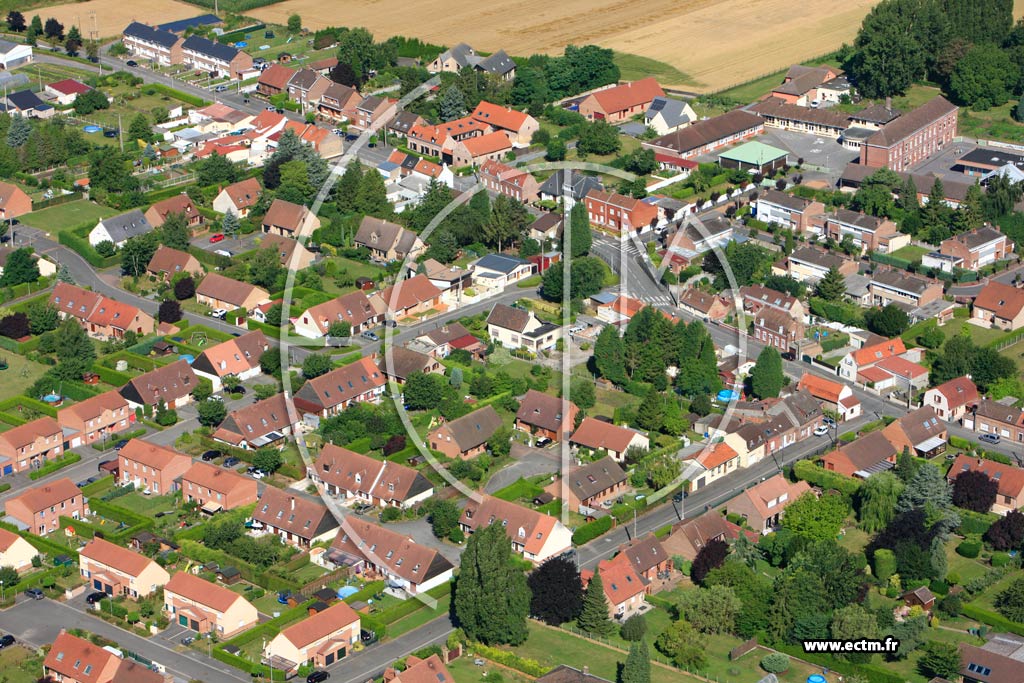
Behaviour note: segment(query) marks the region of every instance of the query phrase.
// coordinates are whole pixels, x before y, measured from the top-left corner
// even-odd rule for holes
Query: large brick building
[[[953,140],[957,133],[958,108],[943,97],[937,96],[928,102],[885,125],[862,144],[860,162],[864,166],[875,168],[885,167],[898,172],[907,170]]]

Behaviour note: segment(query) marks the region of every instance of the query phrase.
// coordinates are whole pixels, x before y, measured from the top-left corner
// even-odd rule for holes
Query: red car
[[[216,243],[225,240],[225,235],[221,233],[213,234],[209,239],[210,243]]]

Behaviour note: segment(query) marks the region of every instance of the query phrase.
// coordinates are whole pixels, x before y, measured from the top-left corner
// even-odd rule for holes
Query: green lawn
[[[34,683],[38,680],[38,676],[41,669],[41,661],[31,651],[20,645],[15,646],[0,650],[0,668],[3,672],[3,681],[10,683]]]
[[[715,94],[719,96],[736,100],[745,103],[754,102],[770,92],[773,88],[782,83],[787,70],[781,70],[746,83],[741,84]],[[814,66],[830,64],[834,67],[838,64],[833,60],[814,60],[803,63]]]
[[[904,259],[913,262],[919,261],[925,255],[931,252],[932,249],[916,245],[908,245],[892,253],[892,255],[897,258]]]
[[[960,575],[961,585],[986,573],[987,569],[982,563],[975,559],[966,558],[956,553],[955,548],[961,540],[955,537],[947,543],[945,547],[948,569],[948,573],[955,573]]]
[[[159,512],[165,512],[174,509],[178,499],[172,495],[159,496],[153,495],[146,496],[137,491],[115,499],[112,504],[132,511],[141,514],[153,517]]]
[[[541,493],[544,490],[534,482],[521,478],[512,484],[494,493],[494,497],[508,501],[516,501],[522,499],[532,499]]]
[[[20,219],[25,224],[53,233],[58,233],[63,230],[80,226],[89,223],[96,223],[101,219],[118,214],[116,210],[95,203],[87,200],[80,200],[46,208],[23,215]]]
[[[425,605],[408,616],[392,623],[387,626],[387,634],[389,638],[396,638],[425,624],[440,616],[449,612],[451,605],[451,595],[449,594],[438,599],[436,608],[430,609]]]
[[[6,350],[0,352],[0,358],[6,359],[8,366],[7,370],[0,371],[0,378],[6,388],[0,392],[0,398],[7,398],[21,394],[37,381],[46,371],[47,367],[29,360],[24,357]]]
[[[663,86],[697,85],[691,77],[669,64],[645,57],[629,53],[615,52],[613,60],[620,70],[620,79],[630,81],[652,76]]]
[[[492,683],[495,673],[500,674],[501,680],[511,683],[531,683],[534,679],[516,671],[487,662],[484,666],[475,666],[472,661],[476,658],[467,655],[445,665],[457,683]]]

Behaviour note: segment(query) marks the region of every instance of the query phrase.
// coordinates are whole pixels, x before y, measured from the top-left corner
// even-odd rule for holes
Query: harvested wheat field
[[[353,0],[338,4],[338,12],[323,11],[330,5],[322,0],[289,0],[248,12],[262,20],[284,24],[291,13],[301,14],[304,26],[315,29],[331,25],[366,26],[379,38],[398,33],[449,46],[462,40],[485,52],[502,48],[511,54],[560,53],[565,45],[593,43],[665,62],[690,76],[690,82],[677,84],[691,90],[716,91],[784,68],[797,61],[821,55],[854,38],[862,18],[878,0],[806,0],[796,5],[790,0],[654,0],[642,3],[630,0],[497,0],[484,4],[454,2],[440,7],[435,3],[410,3],[406,0]]]
[[[73,25],[78,25],[82,36],[89,39],[93,30],[98,31],[98,37],[105,38],[117,37],[132,20],[150,24],[158,24],[196,16],[205,12],[202,8],[173,0],[89,0],[85,2],[63,4],[26,12],[26,18],[30,18],[32,14],[39,14],[42,19],[54,17],[64,25],[66,31]]]

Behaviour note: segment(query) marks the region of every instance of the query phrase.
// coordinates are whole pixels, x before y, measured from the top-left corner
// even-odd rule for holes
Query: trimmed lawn
[[[387,634],[389,638],[396,638],[423,625],[444,614],[449,612],[451,604],[451,595],[449,594],[438,599],[436,608],[432,610],[425,605],[414,613],[387,626]]]
[[[497,498],[507,501],[514,501],[522,499],[532,499],[541,493],[543,489],[537,484],[523,478],[519,480],[493,494]]]
[[[838,540],[838,544],[853,553],[862,552],[870,539],[869,534],[855,526],[851,518],[844,529],[842,535]]]
[[[925,255],[931,252],[933,250],[917,245],[908,245],[892,253],[892,255],[897,258],[904,259],[912,262],[919,261]]]
[[[638,80],[652,75],[662,86],[673,85],[695,85],[696,83],[691,77],[672,66],[666,63],[638,55],[616,51],[613,57],[613,61],[620,70],[620,79],[628,81]]]
[[[38,679],[41,663],[40,659],[27,649],[19,644],[11,647],[0,650],[0,668],[3,672],[3,680],[9,683],[35,683]]]
[[[174,509],[178,499],[175,495],[160,496],[152,495],[147,496],[139,492],[134,492],[115,499],[110,502],[117,507],[121,507],[153,518],[159,512],[165,512]]]
[[[102,206],[88,200],[79,200],[46,208],[26,214],[19,218],[23,223],[52,233],[56,233],[88,223],[95,223],[104,218],[116,215],[117,211],[108,207]]]
[[[0,373],[0,377],[7,389],[3,392],[5,396],[14,396],[23,393],[31,386],[44,374],[48,367],[30,360],[13,352],[0,350],[0,358],[6,359],[9,367]]]
[[[488,661],[485,666],[476,666],[472,663],[475,658],[467,654],[446,665],[456,683],[489,683],[494,679],[493,673],[500,674],[502,680],[511,683],[532,683],[533,679],[517,671],[501,666],[496,665]]]
[[[955,552],[955,548],[960,542],[959,538],[954,537],[951,541],[946,543],[945,550],[947,559],[948,573],[955,573],[960,575],[961,581],[961,585],[986,573],[988,569],[977,560],[964,557]]]

